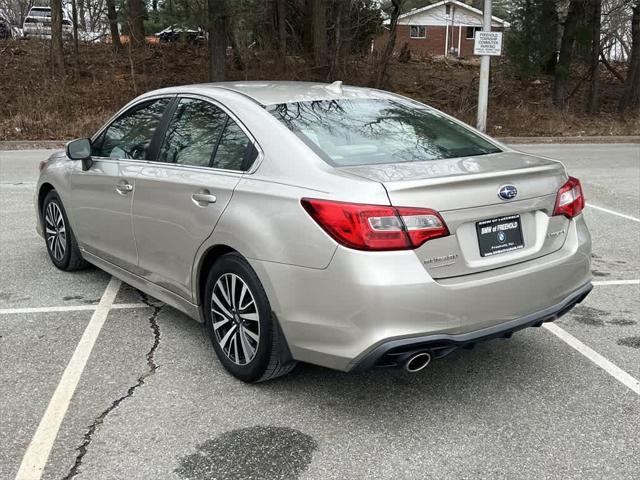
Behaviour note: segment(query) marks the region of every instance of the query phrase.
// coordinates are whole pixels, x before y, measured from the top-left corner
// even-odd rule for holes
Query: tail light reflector
[[[558,190],[556,202],[554,211],[554,215],[564,215],[568,218],[572,218],[581,213],[585,205],[585,201],[583,192],[579,179],[570,176],[566,183]]]
[[[436,211],[429,209],[361,204],[302,198],[301,204],[314,220],[333,238],[342,245],[353,249],[373,251],[404,250],[417,248],[430,239],[446,236],[449,232],[442,218]]]

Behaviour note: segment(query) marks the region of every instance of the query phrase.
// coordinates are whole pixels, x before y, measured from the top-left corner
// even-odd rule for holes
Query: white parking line
[[[640,280],[636,279],[632,280],[621,280],[599,281],[594,281],[591,283],[595,286],[618,285],[640,285]]]
[[[640,381],[635,378],[592,349],[554,323],[546,323],[542,325],[548,330],[587,358],[637,394],[640,395]]]
[[[623,218],[637,222],[640,222],[640,218],[634,217],[630,215],[620,213],[606,208],[597,206],[587,202],[586,206],[594,209],[598,210],[618,216]]]
[[[41,477],[60,427],[78,383],[97,338],[112,306],[121,284],[120,280],[112,277],[83,334],[65,370],[22,460],[19,470],[16,476],[16,480],[39,480]]]
[[[61,306],[39,307],[11,308],[0,309],[0,315],[7,314],[20,314],[39,313],[60,312],[87,311],[96,310],[98,306],[97,304],[93,305],[73,305]],[[111,305],[110,309],[127,309],[146,308],[150,306],[143,303],[126,303],[122,304],[115,304]]]

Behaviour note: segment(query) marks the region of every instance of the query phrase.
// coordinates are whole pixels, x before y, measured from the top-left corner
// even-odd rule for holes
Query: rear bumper
[[[362,252],[339,247],[329,265],[322,270],[249,259],[264,286],[273,310],[279,321],[294,359],[344,371],[352,370],[377,348],[390,342],[408,339],[414,343],[419,338],[433,339],[442,336],[468,344],[470,338],[481,338],[496,329],[502,333],[539,322],[543,311],[550,317],[590,282],[591,240],[583,218],[579,216],[570,222],[565,243],[560,250],[540,258],[485,272],[441,280],[433,280],[414,251],[378,252]]]
[[[433,358],[442,358],[458,348],[472,348],[476,343],[497,338],[510,338],[514,332],[530,327],[539,327],[545,322],[554,321],[569,311],[576,305],[584,300],[593,288],[592,284],[588,283],[571,294],[561,302],[553,306],[526,316],[489,327],[474,331],[461,334],[437,334],[390,340],[373,347],[353,361],[349,371],[358,371],[376,367],[401,367],[411,355],[423,351],[429,351]]]

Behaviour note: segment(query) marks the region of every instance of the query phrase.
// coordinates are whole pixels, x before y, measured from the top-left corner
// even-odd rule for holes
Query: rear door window
[[[216,106],[208,102],[187,98],[181,99],[168,127],[158,160],[163,162],[205,167],[210,167],[217,146],[220,139],[228,118],[225,112]]]
[[[237,171],[244,171],[252,164],[257,155],[257,150],[249,138],[238,124],[221,108],[209,102],[188,98],[182,98],[179,103],[168,126],[158,159],[162,162]]]
[[[134,106],[113,122],[92,145],[92,156],[144,160],[152,160],[150,150],[152,139],[170,99],[165,97],[138,104]]]
[[[255,158],[254,154],[255,149],[251,148],[252,144],[250,140],[236,122],[229,118],[223,133],[212,165],[216,168],[232,170],[244,170],[248,168]],[[252,156],[254,158],[247,158]]]

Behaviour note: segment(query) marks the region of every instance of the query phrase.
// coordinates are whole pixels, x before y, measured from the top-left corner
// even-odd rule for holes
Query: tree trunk
[[[327,65],[327,43],[326,8],[327,6],[325,0],[313,0],[312,5],[313,42],[314,62],[316,66],[323,66]]]
[[[120,35],[117,20],[117,13],[115,5],[115,0],[106,0],[107,8],[107,15],[109,23],[111,36],[112,40],[112,44],[115,51],[118,51],[121,47]]]
[[[265,6],[263,22],[263,48],[267,50],[274,50],[277,42],[276,39],[277,34],[276,33],[275,23],[276,15],[276,0],[265,0]]]
[[[559,47],[558,42],[561,37],[562,29],[559,19],[558,7],[557,2],[553,1],[543,2],[542,8],[544,12],[543,16],[548,18],[548,22],[554,27],[549,29],[551,37],[548,41],[554,46],[549,52],[546,60],[542,66],[543,73],[550,75],[554,75],[556,66],[558,59],[558,53]]]
[[[304,52],[311,57],[313,54],[314,37],[313,28],[313,3],[317,0],[304,0],[303,5],[303,12],[302,44]]]
[[[620,98],[619,109],[621,114],[628,108],[633,112],[637,114],[640,110],[640,0],[637,0],[633,8],[631,32],[632,39],[631,52],[623,96]]]
[[[227,22],[226,29],[228,45],[230,45],[232,49],[233,60],[234,66],[237,70],[244,71],[246,67],[240,50],[237,42],[235,32],[237,30],[229,26],[229,17],[226,17]]]
[[[131,45],[136,48],[144,46],[145,42],[145,32],[144,25],[145,11],[144,0],[128,0],[128,17],[129,33]]]
[[[587,103],[587,112],[592,115],[596,113],[598,109],[599,77],[599,58],[601,46],[601,20],[602,0],[591,0],[591,41],[590,64],[590,85]]]
[[[401,0],[392,0],[392,11],[390,19],[389,34],[385,48],[380,57],[378,63],[376,70],[376,75],[374,85],[377,88],[382,88],[384,83],[389,62],[395,48],[397,25],[398,20],[401,10]]]
[[[209,41],[210,74],[209,77],[211,82],[224,81],[225,77],[225,61],[227,44],[226,23],[226,0],[208,0],[208,9]]]
[[[331,59],[331,66],[329,74],[329,79],[334,78],[336,74],[341,56],[343,38],[342,40],[342,31],[343,17],[347,14],[344,12],[346,0],[336,0],[336,18],[334,30],[334,53]]]
[[[552,99],[555,106],[562,109],[566,108],[567,91],[569,76],[577,30],[578,20],[584,9],[583,0],[571,0],[567,16],[565,20],[558,60],[556,65]]]
[[[72,0],[71,4],[72,8],[73,35],[73,42],[74,60],[76,69],[78,65],[79,51],[78,26],[78,19],[77,0]]]
[[[80,0],[78,4],[79,22],[80,27],[84,30],[86,31],[87,29],[85,11],[85,0]]]
[[[62,0],[51,0],[51,59],[52,73],[54,77],[63,77],[65,73],[62,30]]]
[[[287,42],[286,21],[286,8],[287,4],[286,0],[277,0],[277,15],[278,37],[278,45],[280,53],[282,57],[282,61],[286,63]]]

